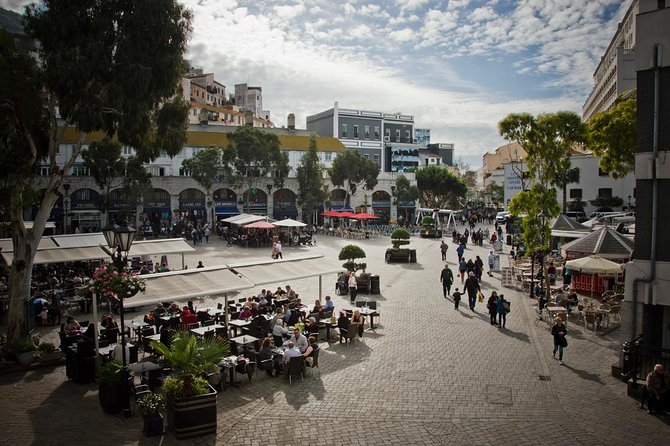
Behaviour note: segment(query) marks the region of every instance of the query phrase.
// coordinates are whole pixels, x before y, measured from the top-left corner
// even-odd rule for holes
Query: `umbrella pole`
[[[94,334],[94,342],[96,354],[96,360],[95,362],[96,372],[100,372],[99,340],[97,339],[99,338],[97,319],[98,321],[97,308],[97,297],[98,293],[97,291],[93,293],[93,312]]]
[[[319,300],[321,303],[322,297],[322,275],[319,275]]]

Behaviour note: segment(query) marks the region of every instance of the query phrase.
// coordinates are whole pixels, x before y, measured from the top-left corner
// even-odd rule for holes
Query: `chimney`
[[[287,119],[287,124],[288,130],[295,130],[295,116],[293,113],[289,113]]]

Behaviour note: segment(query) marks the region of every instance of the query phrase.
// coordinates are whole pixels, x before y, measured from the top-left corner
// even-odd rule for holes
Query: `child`
[[[460,301],[463,294],[464,293],[460,293],[458,288],[456,288],[454,293],[452,295],[454,302],[455,309],[458,310]]]
[[[47,326],[48,324],[48,310],[46,305],[43,305],[40,313],[41,321],[42,326]]]

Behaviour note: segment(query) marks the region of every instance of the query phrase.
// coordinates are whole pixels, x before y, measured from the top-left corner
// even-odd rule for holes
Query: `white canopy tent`
[[[54,248],[50,249],[41,249],[36,252],[34,264],[47,264],[81,261],[89,261],[102,259],[106,259],[110,256],[99,246],[93,246],[91,247]],[[9,266],[13,260],[13,252],[2,252],[1,255]]]
[[[251,214],[244,213],[237,215],[220,220],[225,223],[229,223],[239,225],[250,223],[261,220],[265,219],[268,217]]]
[[[280,227],[303,227],[307,226],[307,224],[288,218],[286,219],[277,221],[273,223],[275,226]]]
[[[72,234],[51,236],[51,238],[56,244],[58,246],[62,248],[81,247],[99,246],[101,245],[106,246],[106,241],[103,234],[101,232],[97,233],[92,233]]]
[[[38,245],[38,250],[45,249],[58,248],[58,245],[54,243],[54,241],[49,237],[42,237]],[[2,253],[13,252],[13,243],[11,238],[6,238],[4,239],[0,239],[0,249]]]

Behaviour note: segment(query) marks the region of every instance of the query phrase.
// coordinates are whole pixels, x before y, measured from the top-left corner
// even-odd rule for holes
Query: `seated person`
[[[551,285],[555,285],[556,272],[556,268],[553,263],[554,262],[550,262],[549,266],[547,268],[547,275],[549,279]]]
[[[288,334],[289,330],[281,319],[277,319],[273,327],[272,332],[273,337],[275,341],[275,345],[278,347],[282,345],[284,337]]]
[[[82,337],[92,341],[93,340],[95,339],[95,324],[93,323],[89,323],[86,329],[82,334]]]
[[[325,298],[325,303],[324,307],[326,311],[329,311],[334,309],[334,304],[331,299],[331,296],[327,295]]]
[[[287,297],[292,300],[293,298],[294,300],[297,296],[296,292],[288,285],[286,285],[286,297]]]
[[[239,312],[238,319],[243,320],[251,319],[249,318],[253,317],[253,315],[250,309],[250,307],[245,305],[240,313]]]
[[[280,287],[279,286],[275,292],[274,291],[274,296],[278,296],[282,297],[287,293]]]
[[[259,313],[258,304],[255,302],[251,302],[249,311],[251,312],[253,318],[259,315]]]
[[[184,306],[181,311],[181,315],[182,317],[187,316],[189,316],[196,313],[193,312],[192,313],[188,306]]]
[[[111,313],[107,313],[109,314],[104,315],[101,323],[102,324],[100,325],[106,329],[112,329],[117,328],[118,330],[118,324],[114,317]]]
[[[317,299],[311,312],[314,313],[318,313],[322,316],[325,310],[321,303],[321,301]]]
[[[341,311],[337,322],[338,329],[340,330],[340,336],[344,336],[349,328],[350,324],[350,321],[345,311],[343,311],[345,310]]]
[[[288,363],[291,357],[301,357],[302,355],[301,351],[295,346],[293,342],[289,341],[288,341],[285,346],[286,346],[286,350],[284,351],[283,360],[284,358],[284,363]]]
[[[187,303],[187,306],[191,314],[196,314],[196,309],[195,309],[192,301],[190,299]]]
[[[646,378],[646,390],[648,393],[648,406],[647,413],[652,414],[659,411],[663,411],[668,404],[670,395],[670,377],[665,372],[663,364],[656,364],[653,371],[648,374]]]
[[[259,353],[260,357],[268,358],[272,358],[272,368],[267,372],[270,372],[271,376],[274,377],[280,376],[283,372],[283,368],[282,355],[275,354],[272,350],[271,339],[267,337],[263,339]]]
[[[181,310],[178,305],[177,303],[172,303],[169,308],[168,313],[174,316],[178,316],[181,314]]]
[[[570,289],[567,296],[567,299],[571,305],[576,305],[579,303],[579,299],[577,294],[575,290],[574,289]]]
[[[155,317],[165,316],[167,314],[167,310],[164,305],[158,304],[153,313],[154,313]]]
[[[64,330],[67,335],[76,334],[80,333],[81,332],[81,328],[80,324],[76,321],[74,317],[70,316],[68,316],[66,320],[66,322],[64,326]]]
[[[170,347],[174,336],[176,333],[171,324],[171,323],[167,322],[162,325],[160,331],[160,342],[168,347]]]
[[[151,326],[155,325],[155,321],[154,312],[152,309],[147,315],[145,315],[143,320],[146,324],[153,325]]]
[[[314,317],[309,317],[305,322],[305,331],[310,334],[316,334],[318,337],[319,330],[318,326]]]
[[[352,315],[351,323],[358,323],[358,331],[359,337],[362,337],[364,329],[365,318],[362,316],[359,310],[355,310]]]
[[[284,346],[287,346],[289,343],[292,344],[302,353],[306,350],[308,346],[308,342],[306,337],[302,334],[298,328],[294,328],[292,337],[288,341],[284,343]]]
[[[312,365],[314,354],[319,350],[319,346],[317,342],[316,337],[312,336],[310,336],[308,341],[309,345],[308,347],[303,354],[303,356],[307,362],[311,365]]]

